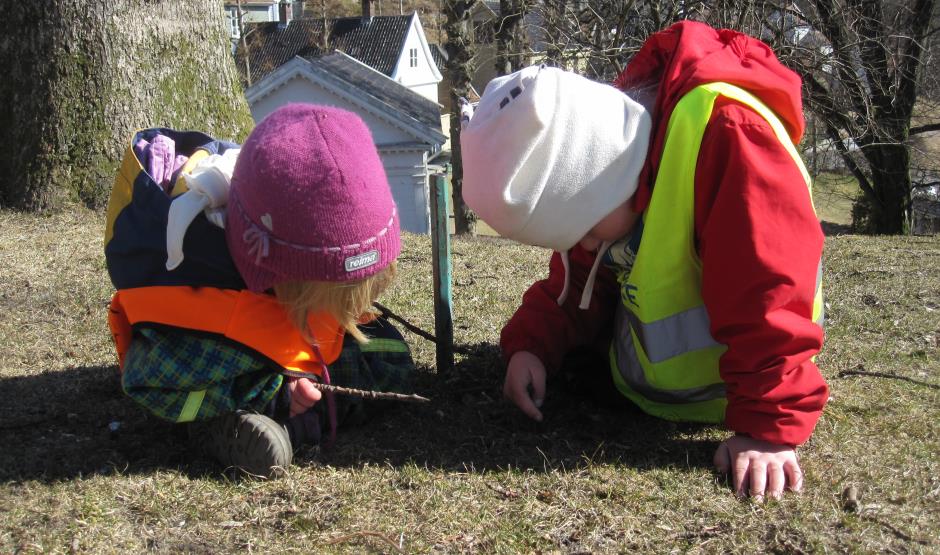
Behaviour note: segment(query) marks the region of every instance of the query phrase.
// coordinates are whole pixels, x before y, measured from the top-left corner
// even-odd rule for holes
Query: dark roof
[[[481,2],[486,8],[490,9],[493,13],[498,15],[500,12],[500,2],[497,0],[484,0]]]
[[[411,23],[412,15],[396,16],[374,16],[366,21],[360,17],[351,17],[331,19],[295,19],[285,26],[277,22],[251,23],[246,25],[246,39],[248,46],[252,84],[296,56],[311,58],[336,49],[341,51],[389,77],[394,70]],[[236,57],[239,69],[244,67],[243,44],[239,41]],[[329,31],[326,38],[323,32],[327,27]]]
[[[359,90],[407,116],[440,133],[441,129],[440,106],[403,85],[355,60],[340,51],[323,56],[308,58],[307,60],[315,70],[319,70],[324,78],[339,80],[341,85],[348,90]]]
[[[428,45],[434,62],[439,71],[444,72],[446,69],[446,65],[449,57],[445,49],[440,45],[436,43],[432,43]]]

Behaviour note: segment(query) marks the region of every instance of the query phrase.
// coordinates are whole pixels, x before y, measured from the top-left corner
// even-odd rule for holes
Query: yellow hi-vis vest
[[[751,108],[768,122],[801,171],[807,186],[811,188],[809,175],[783,125],[770,109],[750,93],[727,83],[710,83],[692,89],[678,102],[669,120],[662,157],[650,204],[643,216],[643,233],[633,266],[617,277],[621,287],[621,304],[617,306],[615,335],[610,353],[614,381],[620,391],[649,414],[671,420],[706,422],[723,422],[727,403],[725,385],[719,374],[719,358],[727,348],[713,339],[709,329],[709,318],[701,296],[702,266],[695,247],[694,232],[694,178],[702,138],[716,99],[720,95],[737,101]],[[813,308],[813,320],[822,325],[822,289],[820,264]]]

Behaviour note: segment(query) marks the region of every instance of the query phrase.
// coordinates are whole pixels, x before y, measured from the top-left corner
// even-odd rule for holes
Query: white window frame
[[[231,24],[230,25],[231,36],[234,38],[240,38],[239,30],[238,15],[238,8],[231,8],[229,11]]]

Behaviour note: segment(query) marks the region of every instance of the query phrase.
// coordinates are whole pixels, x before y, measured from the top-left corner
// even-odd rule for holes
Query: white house
[[[286,25],[275,23],[257,23],[246,27],[247,50],[240,44],[236,55],[237,66],[244,72],[246,57],[250,71],[250,83],[247,74],[242,76],[251,113],[256,122],[281,105],[291,102],[309,102],[340,107],[357,113],[371,130],[398,206],[402,229],[417,233],[429,233],[430,225],[428,162],[440,153],[446,139],[441,129],[441,107],[437,102],[437,85],[441,78],[417,14],[405,16],[354,17],[331,19],[294,19]]]
[[[389,181],[393,196],[398,207],[402,229],[416,233],[428,233],[430,229],[428,161],[439,153],[445,138],[440,129],[439,106],[342,52],[335,52],[329,55],[310,58],[296,57],[269,74],[245,91],[254,120],[259,121],[278,107],[290,102],[305,102],[335,106],[357,113],[370,128]]]
[[[239,30],[239,15],[243,26],[250,23],[275,22],[286,24],[291,20],[300,17],[303,11],[303,2],[290,0],[225,0],[224,5],[225,15],[227,20],[231,38],[233,42],[241,38]]]
[[[348,17],[328,19],[292,19],[286,24],[275,22],[250,23],[245,26],[246,45],[238,44],[237,65],[247,86],[255,82],[296,56],[311,57],[339,50],[434,102],[438,102],[437,84],[443,79],[433,57],[419,17],[416,12],[409,15]],[[250,79],[244,74],[246,51],[250,69]]]
[[[409,18],[403,44],[400,49],[400,54],[393,70],[388,76],[392,79],[434,102],[439,103],[438,90],[438,84],[443,78],[432,52],[416,11]]]

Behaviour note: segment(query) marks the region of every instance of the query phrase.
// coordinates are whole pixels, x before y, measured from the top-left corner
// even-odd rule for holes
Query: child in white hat
[[[555,68],[531,67],[491,81],[461,135],[464,200],[479,216],[504,237],[554,250],[548,278],[532,285],[500,336],[507,369],[503,392],[528,416],[541,421],[547,376],[558,371],[573,350],[596,349],[607,386],[650,414],[672,420],[724,423],[736,433],[719,446],[714,461],[719,470],[731,471],[736,492],[759,499],[802,488],[802,476],[795,450],[812,432],[829,392],[812,359],[822,346],[821,230],[812,208],[808,176],[794,148],[803,131],[799,78],[780,64],[766,45],[746,35],[685,21],[652,36],[612,87]],[[637,102],[622,91],[633,91]]]

